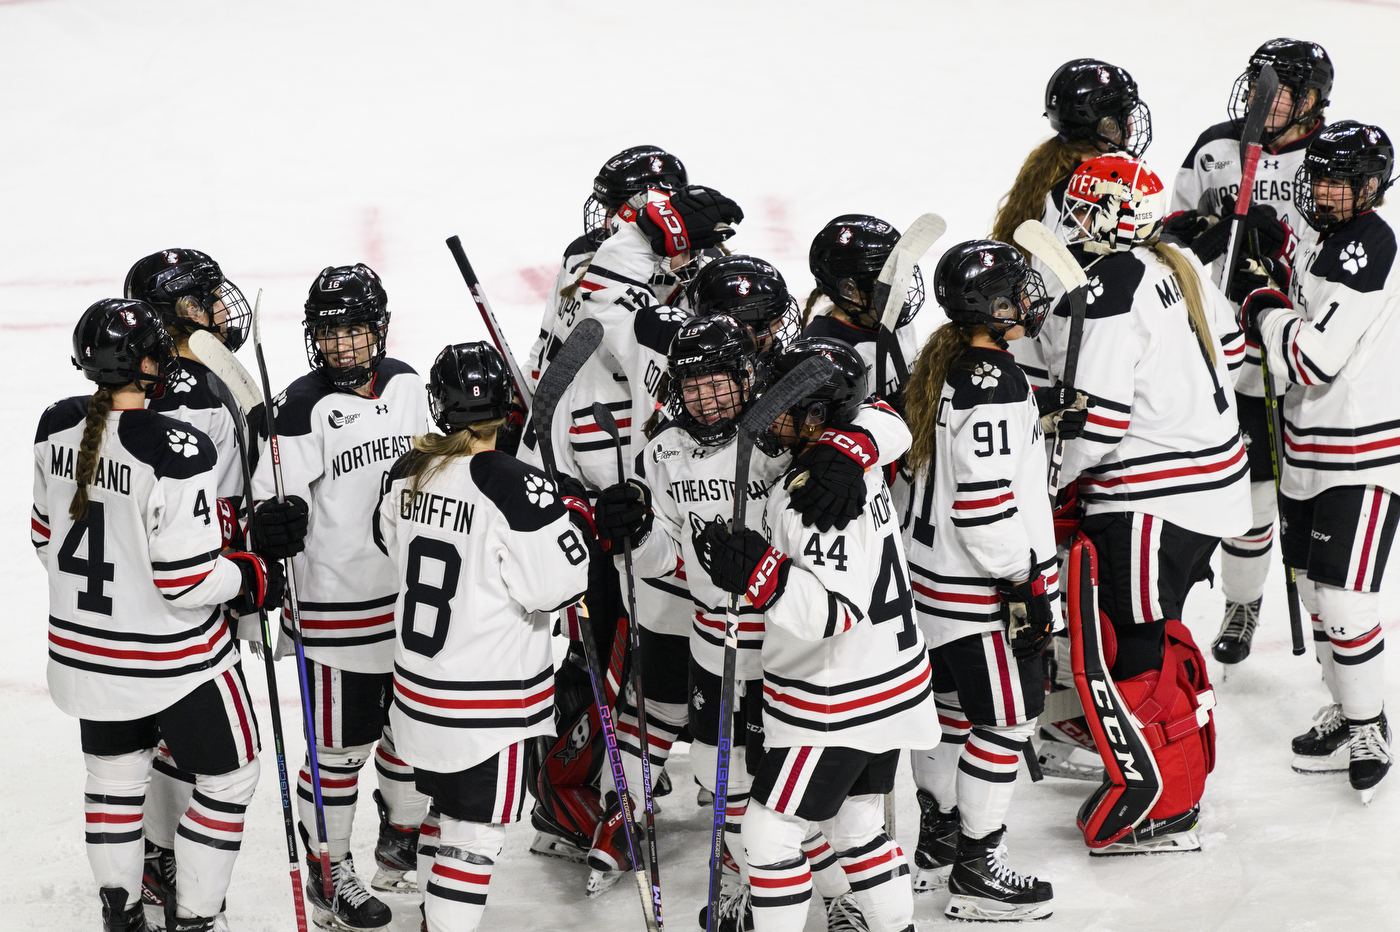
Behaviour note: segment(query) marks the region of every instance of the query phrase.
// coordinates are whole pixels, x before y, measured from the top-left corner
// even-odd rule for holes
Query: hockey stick
[[[1088,292],[1088,280],[1086,274],[1068,250],[1043,223],[1037,220],[1026,220],[1013,233],[1016,243],[1049,268],[1066,290],[1070,309],[1070,327],[1062,376],[1062,384],[1073,390],[1081,346]],[[1065,442],[1057,435],[1052,451],[1048,487],[1052,501],[1057,495]]]
[[[515,357],[511,351],[504,332],[494,314],[477,277],[465,253],[458,236],[454,235],[445,240],[452,253],[461,274],[470,291],[492,341],[506,362],[517,396],[528,412],[533,408],[535,403],[529,389],[529,385]]]
[[[1220,290],[1228,296],[1234,273],[1235,258],[1239,242],[1239,232],[1252,200],[1253,186],[1262,149],[1261,141],[1272,106],[1279,89],[1279,80],[1272,64],[1265,63],[1257,77],[1243,128],[1240,144],[1240,154],[1242,173],[1233,213],[1219,284]]]
[[[203,330],[195,330],[188,338],[189,347],[202,363],[217,375],[227,390],[231,399],[245,417],[258,405],[263,403],[262,394],[252,376],[220,339],[211,332]]]
[[[274,744],[289,860],[289,871],[293,890],[298,932],[307,932],[307,923],[295,834],[295,819],[291,802],[282,724],[273,655],[275,643],[266,608],[259,608],[258,613],[262,635],[263,655],[271,714]],[[246,371],[220,341],[205,331],[195,331],[217,345],[227,359],[203,346],[204,353],[191,342],[191,348],[217,377],[209,384],[234,418],[245,501],[250,515],[253,497],[251,463],[247,448],[247,424],[242,401],[219,372],[219,365],[211,364],[216,358],[222,366],[230,362],[246,375]]]
[[[649,756],[650,752],[641,667],[642,661],[631,542],[629,538],[624,545],[624,561],[627,586],[629,625],[629,650],[632,654],[631,677],[637,713],[643,782],[642,791],[645,811],[652,898],[658,928],[663,927],[659,863]],[[618,484],[626,481],[625,465],[617,423],[612,413],[605,404],[596,401],[591,408],[594,420],[612,440],[616,453]]]
[[[313,717],[310,702],[295,572],[292,559],[288,557],[284,562],[287,581],[287,598],[291,619],[307,748],[309,777],[312,786],[316,825],[319,838],[318,858],[322,872],[322,893],[333,904],[336,896],[330,861]],[[282,504],[286,499],[275,420],[275,407],[260,337],[260,290],[256,299],[252,317],[252,336],[265,402],[264,409],[277,501]],[[250,498],[248,505],[251,524],[253,504]]]
[[[767,431],[775,421],[829,377],[834,365],[828,357],[812,356],[800,363],[772,387],[764,391],[741,418],[736,440],[734,507],[730,528],[731,535],[741,535],[745,529],[747,491],[750,461],[755,438],[760,432]],[[731,595],[727,606],[724,655],[718,727],[717,756],[707,916],[707,932],[717,932],[723,855],[723,840],[727,811],[728,773],[735,701],[738,640],[738,595]]]
[[[873,307],[882,309],[876,351],[876,392],[883,395],[886,382],[886,358],[894,359],[896,380],[901,388],[908,380],[907,362],[899,351],[895,335],[895,328],[907,297],[908,290],[916,265],[936,240],[946,231],[946,224],[941,215],[926,213],[916,218],[901,237],[879,273],[873,293]]]
[[[1264,400],[1266,411],[1270,457],[1276,500],[1280,499],[1281,475],[1281,455],[1283,432],[1279,407],[1273,388],[1267,357],[1267,346],[1260,346],[1261,373],[1265,391]],[[1285,581],[1293,656],[1304,655],[1305,649],[1298,585],[1295,568],[1284,561]]]
[[[660,932],[660,896],[654,899],[646,875],[646,865],[636,846],[636,826],[610,705],[607,700],[604,673],[591,632],[581,625],[579,633],[613,778],[623,820],[629,854],[648,932]],[[546,474],[557,485],[557,467],[553,449],[552,424],[558,403],[578,372],[601,344],[603,333],[602,325],[592,318],[585,318],[574,328],[540,381],[532,414],[535,432]],[[643,746],[644,761],[647,749]]]

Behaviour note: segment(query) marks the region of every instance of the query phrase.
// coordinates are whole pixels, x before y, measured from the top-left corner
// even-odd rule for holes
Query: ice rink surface
[[[1258,43],[1283,34],[1322,42],[1337,65],[1329,117],[1376,121],[1400,140],[1400,101],[1393,92],[1400,3],[1377,0],[1134,3],[964,2],[638,3],[96,2],[0,0],[0,323],[7,389],[0,422],[13,441],[4,459],[0,523],[7,606],[0,657],[0,834],[0,929],[98,929],[98,901],[84,853],[78,724],[55,709],[45,691],[46,583],[26,538],[33,428],[45,404],[90,389],[68,363],[72,323],[91,301],[118,294],[129,264],[154,250],[182,245],[209,251],[250,297],[263,288],[266,349],[275,388],[305,372],[299,308],[318,269],[363,260],[381,272],[392,302],[391,352],[424,371],[444,343],[485,336],[442,240],[459,233],[519,355],[530,346],[562,248],[580,232],[581,208],[597,168],[613,152],[645,141],[680,154],[694,180],[734,196],[748,214],[731,246],[775,261],[799,296],[810,288],[805,249],[820,225],[841,212],[872,212],[902,227],[924,210],[943,213],[950,226],[939,247],[984,234],[1025,153],[1049,132],[1041,115],[1045,80],[1067,58],[1099,56],[1129,68],[1152,110],[1155,139],[1146,157],[1168,184],[1197,133],[1224,118],[1229,87]],[[1202,801],[1201,853],[1091,862],[1072,820],[1089,784],[1022,780],[1008,820],[1012,864],[1054,881],[1057,907],[1045,930],[1400,930],[1400,775],[1392,774],[1367,810],[1341,776],[1303,777],[1290,771],[1288,744],[1327,697],[1313,659],[1290,656],[1280,570],[1273,569],[1252,657],[1218,691],[1219,762]],[[530,827],[512,828],[482,928],[578,931],[642,928],[635,893],[625,885],[586,901],[583,868],[527,855]],[[264,682],[256,666],[247,672],[264,724],[263,775],[227,905],[235,932],[294,929]],[[708,812],[697,808],[685,754],[671,764],[677,788],[660,817],[665,904],[672,929],[692,929],[702,895]],[[1216,634],[1223,597],[1203,584],[1191,596],[1186,619],[1203,646]],[[354,838],[362,873],[370,874],[375,824],[367,770]],[[906,765],[899,784],[898,837],[912,858],[918,807]],[[916,901],[919,929],[942,927],[946,892]],[[397,931],[418,929],[417,900],[391,897]],[[302,747],[295,700],[282,709],[294,756]],[[294,669],[280,665],[282,697],[296,697]],[[1392,659],[1387,692],[1400,696],[1400,676]],[[1397,611],[1392,581],[1384,617],[1391,628]],[[938,319],[930,301],[919,321],[929,331]]]

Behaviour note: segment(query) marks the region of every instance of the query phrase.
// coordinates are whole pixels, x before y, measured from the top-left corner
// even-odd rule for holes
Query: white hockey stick
[[[946,223],[942,217],[933,213],[925,213],[915,219],[901,237],[879,273],[873,296],[874,306],[881,309],[880,328],[877,339],[876,378],[875,392],[883,393],[886,382],[886,358],[894,358],[896,378],[901,388],[908,380],[907,363],[899,353],[894,334],[917,264],[946,230]]]
[[[263,402],[262,394],[255,380],[229,349],[211,331],[197,330],[189,336],[190,349],[228,388],[245,416]],[[256,300],[260,301],[261,289]]]

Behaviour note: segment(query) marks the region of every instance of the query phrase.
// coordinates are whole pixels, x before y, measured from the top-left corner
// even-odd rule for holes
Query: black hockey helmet
[[[147,382],[146,394],[151,397],[179,368],[179,360],[173,339],[166,329],[158,312],[145,301],[110,297],[94,303],[83,312],[74,330],[72,363],[90,380],[105,388],[118,388],[139,380]],[[145,374],[141,368],[142,359],[150,357],[158,364],[158,374]]]
[[[869,396],[869,375],[865,364],[855,349],[843,341],[834,338],[808,337],[798,340],[775,355],[771,361],[773,379],[779,379],[797,367],[801,362],[815,355],[827,356],[834,364],[826,381],[812,390],[788,411],[797,427],[813,427],[835,423],[849,423],[854,417],[859,406]],[[781,444],[771,431],[755,440],[771,456]]]
[[[128,272],[124,287],[125,298],[145,301],[157,311],[167,327],[179,333],[188,333],[199,328],[218,335],[230,351],[236,351],[245,341],[251,322],[251,310],[240,289],[225,278],[218,264],[207,254],[194,249],[174,248],[154,253],[137,261]],[[193,310],[206,314],[211,323],[207,325],[191,319],[187,314]]]
[[[1045,95],[1045,115],[1054,131],[1065,140],[1090,140],[1106,147],[1105,151],[1124,150],[1139,158],[1150,144],[1152,137],[1150,110],[1139,97],[1137,84],[1125,69],[1097,59],[1085,58],[1070,61],[1059,67],[1048,82]]]
[[[677,157],[656,146],[642,145],[628,148],[609,159],[599,171],[593,182],[593,192],[584,204],[584,234],[595,247],[608,236],[607,222],[609,213],[617,210],[633,196],[649,188],[657,187],[675,191],[687,184],[688,178],[684,165]]]
[[[1391,141],[1380,127],[1346,119],[1325,127],[1311,143],[1295,176],[1294,190],[1299,211],[1313,228],[1322,233],[1331,233],[1359,214],[1373,209],[1381,203],[1385,192],[1392,183],[1395,155]],[[1347,184],[1355,201],[1348,210],[1338,211],[1336,205],[1320,203],[1314,187],[1327,180]]]
[[[951,322],[987,326],[995,339],[1015,325],[1023,325],[1027,337],[1035,337],[1040,331],[1049,308],[1049,300],[1041,276],[1031,268],[1016,248],[994,240],[972,240],[955,245],[941,257],[934,273],[934,291],[936,299]]]
[[[818,289],[843,311],[854,316],[857,322],[872,328],[878,326],[881,309],[856,306],[841,295],[843,282],[849,281],[859,290],[865,302],[872,302],[876,279],[901,236],[900,232],[890,224],[870,215],[846,214],[834,218],[814,237],[809,252],[809,267]],[[906,301],[896,326],[903,326],[912,321],[924,302],[924,286],[922,274],[916,265]]]
[[[304,333],[308,363],[338,390],[350,391],[371,381],[384,357],[390,316],[387,306],[387,296],[379,276],[363,263],[350,266],[326,267],[311,286],[305,305]],[[324,346],[342,345],[347,356],[353,351],[354,360],[346,364],[328,358]]]
[[[757,354],[757,339],[748,325],[728,315],[717,314],[686,321],[675,334],[668,355],[668,374],[670,382],[669,413],[672,419],[696,441],[704,445],[723,444],[735,435],[739,418],[752,399],[756,386],[755,358]],[[729,376],[729,382],[721,383],[706,376]],[[722,417],[719,412],[727,408],[730,413]],[[696,407],[700,409],[699,415],[691,409]]]
[[[759,353],[767,353],[789,345],[800,333],[800,316],[796,301],[789,292],[782,274],[770,263],[751,256],[735,254],[714,259],[702,267],[689,287],[689,304],[698,317],[726,314],[751,327],[759,342]]]
[[[1317,43],[1279,37],[1262,44],[1251,57],[1246,70],[1235,80],[1227,109],[1231,119],[1238,127],[1242,127],[1247,115],[1250,94],[1264,64],[1272,64],[1282,87],[1288,87],[1292,93],[1293,110],[1289,123],[1272,132],[1265,131],[1263,142],[1267,144],[1288,130],[1290,126],[1309,124],[1320,117],[1322,110],[1327,106],[1334,75],[1333,65],[1324,48]],[[1307,103],[1307,90],[1317,90],[1316,99],[1310,107]]]
[[[430,369],[428,391],[430,412],[443,434],[451,434],[475,423],[507,417],[513,397],[513,385],[510,374],[500,354],[487,342],[478,341],[449,345],[443,349]]]

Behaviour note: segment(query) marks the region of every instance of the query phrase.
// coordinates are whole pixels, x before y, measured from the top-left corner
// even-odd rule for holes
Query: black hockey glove
[[[738,204],[713,189],[697,185],[690,185],[669,197],[667,202],[648,201],[642,213],[637,216],[638,227],[647,235],[655,254],[673,257],[683,252],[703,250],[717,245],[734,234],[732,224],[742,221],[744,214]]]
[[[260,608],[272,609],[281,605],[286,585],[285,569],[279,560],[268,560],[254,552],[236,551],[223,555],[238,567],[242,576],[242,587],[240,593],[234,598],[227,601],[226,605],[241,616],[254,613]]]
[[[1087,420],[1088,395],[1060,383],[1053,386],[1034,389],[1034,397],[1039,411],[1042,430],[1047,435],[1057,435],[1062,440],[1067,441],[1075,439],[1079,436]]]
[[[802,524],[824,533],[834,527],[844,529],[850,521],[861,514],[868,496],[863,473],[878,460],[878,450],[869,433],[854,425],[834,425],[823,430],[822,435],[804,451],[789,470],[786,486],[791,494],[790,508],[801,513]]]
[[[1008,640],[1015,657],[1020,660],[1030,660],[1039,656],[1050,639],[1054,623],[1053,603],[1046,591],[1046,579],[1035,571],[1036,558],[1033,550],[1030,559],[1032,577],[1020,584],[1000,579],[997,584],[998,592],[1003,604],[1003,619],[1008,627]]]
[[[650,504],[651,494],[647,486],[635,479],[624,483],[615,484],[601,491],[594,506],[594,521],[599,539],[609,544],[613,548],[621,549],[629,537],[633,547],[639,546],[651,529],[654,517]]]
[[[1198,210],[1192,209],[1179,212],[1167,218],[1163,223],[1162,234],[1164,238],[1169,237],[1176,241],[1184,248],[1191,248],[1199,237],[1218,223],[1219,218],[1208,214],[1203,214]]]
[[[251,523],[254,548],[262,555],[277,559],[283,559],[296,555],[304,550],[309,520],[309,508],[305,500],[293,494],[280,504],[276,499],[266,501],[257,506]]]
[[[1257,345],[1262,344],[1261,325],[1270,312],[1280,309],[1290,309],[1292,305],[1287,296],[1276,290],[1267,288],[1261,288],[1245,296],[1240,309],[1240,324],[1247,340]]]
[[[791,564],[789,557],[771,546],[766,538],[755,529],[745,529],[742,535],[733,535],[723,519],[717,519],[705,526],[695,539],[697,558],[716,586],[727,592],[744,596],[758,611],[766,610],[782,593]]]
[[[247,546],[243,527],[237,516],[238,507],[234,500],[227,498],[218,498],[216,504],[216,509],[220,527],[222,543],[221,550],[246,550]]]
[[[1231,283],[1229,297],[1234,303],[1241,303],[1248,294],[1261,288],[1270,288],[1286,293],[1292,277],[1291,257],[1297,245],[1297,236],[1286,223],[1278,218],[1275,208],[1266,204],[1250,207],[1248,226]]]

